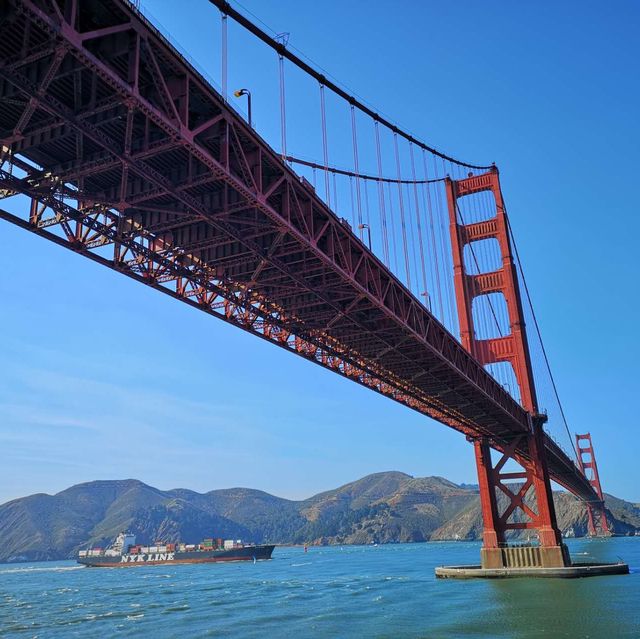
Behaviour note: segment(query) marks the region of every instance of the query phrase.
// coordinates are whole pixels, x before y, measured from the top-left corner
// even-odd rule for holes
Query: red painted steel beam
[[[342,225],[336,224],[336,220],[329,218],[327,223],[320,228],[323,234],[312,237],[312,242],[317,245],[325,237],[329,243],[330,255],[322,254],[326,265],[335,266],[338,262],[342,267],[344,276],[349,274],[343,271],[349,269],[356,271],[362,262],[372,262],[372,256],[368,255],[363,251],[357,238],[346,236]],[[416,301],[407,295],[407,291],[394,279],[385,274],[386,278],[385,300],[379,300],[387,307],[391,304],[397,308],[396,312],[405,323],[410,318],[419,322],[417,328],[422,335],[427,332],[424,319],[428,320],[432,325],[432,331],[439,333],[441,328],[435,325],[431,318],[425,318],[420,306]],[[116,152],[116,144],[107,142],[104,132],[88,126],[87,122],[74,120],[71,113],[66,113],[57,105],[53,105],[53,113],[64,119],[65,118],[86,137],[91,139],[97,144],[106,144],[105,148],[111,152],[124,163],[124,157]],[[150,171],[148,166],[143,166],[129,157],[127,163],[127,171],[135,169],[138,175],[147,178],[147,182],[156,189],[155,194],[176,196],[176,189],[164,185],[162,178]],[[493,391],[503,403],[512,403],[505,392],[496,386],[491,379],[481,373],[479,379],[469,380],[476,384],[480,382],[483,386],[493,386]],[[463,359],[462,352],[454,341],[448,339],[446,334],[442,332],[441,339],[437,341],[440,348],[445,347],[449,350],[457,350],[459,359]],[[286,194],[298,200],[296,193],[300,189],[299,183],[297,189],[291,189],[292,183],[289,175],[283,175],[286,180],[282,183],[291,191]],[[224,173],[224,168],[211,161],[209,168],[215,169],[219,178],[231,180],[231,176]],[[269,208],[265,210],[264,203],[256,199],[255,204],[266,212],[273,215],[274,211]],[[194,208],[194,201],[182,196],[183,203],[188,207]],[[478,374],[478,370],[472,363],[464,362],[471,372]],[[52,106],[41,101],[41,105],[51,114]],[[245,188],[235,180],[232,186],[238,190]],[[289,210],[289,219],[275,218],[279,222],[287,221],[291,223],[291,210]],[[168,123],[159,119],[157,123],[172,127],[174,122]],[[252,192],[246,192],[241,194],[251,200]],[[354,265],[355,252],[354,247],[360,253]],[[314,222],[310,219],[310,224],[306,224],[307,232]],[[312,203],[312,213],[314,204],[322,206],[321,202],[317,201]],[[225,155],[228,162],[230,152],[228,148]],[[127,206],[128,200],[120,202],[122,206]],[[296,228],[290,228],[290,232],[296,232]],[[173,121],[173,113],[168,115]],[[230,126],[227,120],[227,132]],[[200,155],[198,159],[202,160],[204,156]],[[524,423],[524,414],[520,418]],[[203,219],[208,216],[203,212]],[[82,40],[80,33],[77,39]],[[380,288],[378,294],[384,292]],[[114,192],[114,202],[117,196]],[[273,160],[277,162],[277,155]],[[125,140],[124,147],[128,146]],[[305,224],[304,218],[300,221]],[[374,264],[376,268],[380,265]],[[340,233],[335,232],[340,229]]]
[[[516,377],[523,406],[532,417],[534,427],[532,431],[513,441],[494,468],[489,454],[485,450],[486,442],[476,443],[476,456],[484,524],[483,563],[502,560],[498,548],[508,541],[507,536],[510,530],[531,528],[536,530],[540,545],[555,552],[555,562],[562,565],[566,560],[566,552],[561,550],[561,536],[557,523],[550,481],[549,468],[544,441],[543,423],[546,419],[539,412],[515,262],[512,254],[508,223],[496,167],[489,172],[457,180],[446,179],[446,188],[454,269],[454,283],[463,344],[483,365],[505,361],[511,364]],[[506,301],[509,320],[509,333],[506,337],[478,340],[472,309],[474,299],[492,293],[501,293]],[[500,248],[502,265],[498,270],[472,275],[467,272],[464,256],[464,247],[479,238],[496,240]],[[467,226],[460,218],[458,199],[483,191],[492,193],[495,204],[495,213],[488,221]],[[516,473],[502,473],[501,469],[511,457],[521,463],[523,471]],[[530,454],[527,460],[519,460],[516,451],[525,441]],[[498,508],[497,495],[499,490],[507,499],[507,506],[501,513]],[[525,499],[529,494],[535,497],[535,510],[526,503]],[[516,512],[526,521],[512,520]]]
[[[5,175],[3,191],[21,193],[51,210],[63,194],[79,201],[74,214],[69,207],[47,218],[2,215],[8,220],[118,270],[157,287],[174,281],[173,296],[203,306],[217,304],[214,314],[253,332],[278,344],[300,344],[294,351],[308,357],[314,347],[322,365],[371,387],[466,434],[485,436],[499,449],[532,427],[526,412],[386,268],[351,231],[280,158],[133,7],[120,0],[84,0],[63,6],[48,0],[10,0],[0,9],[13,17],[0,27],[0,131],[13,132],[1,140],[13,164],[20,164],[20,152],[36,169],[25,168],[34,178],[18,185]],[[112,226],[154,251],[160,246],[191,264],[200,265],[217,284],[211,291],[200,280],[178,290],[175,277],[161,259],[142,259],[139,247],[129,246],[121,235],[114,239]],[[592,493],[571,461],[550,441],[545,441],[554,478],[577,493]],[[17,51],[43,51],[52,50],[18,67],[5,64]],[[77,217],[96,209],[111,220],[99,229],[88,219]],[[36,132],[49,129],[58,136],[52,145]],[[94,245],[103,252],[111,245],[112,258],[92,254]],[[523,445],[517,454],[526,459],[530,451]],[[22,126],[21,139],[11,137]]]
[[[401,391],[402,380],[386,379],[383,373],[367,367],[363,363],[352,360],[325,336],[309,335],[307,339],[291,334],[281,312],[261,304],[259,299],[245,290],[238,290],[234,284],[217,280],[206,267],[196,266],[197,261],[182,251],[173,252],[164,247],[151,248],[146,234],[139,238],[133,232],[122,229],[117,214],[101,206],[82,211],[73,208],[58,199],[55,188],[48,192],[31,187],[28,181],[18,179],[0,169],[0,190],[4,199],[21,194],[32,198],[28,221],[0,208],[0,218],[10,222],[163,292],[199,308],[260,337],[303,356],[327,368],[429,416],[439,412],[438,407],[423,403]],[[113,245],[119,259],[108,259],[94,250]],[[441,421],[452,419],[445,409],[439,416]],[[51,229],[57,225],[63,230],[63,234],[54,234]]]
[[[608,536],[610,533],[607,518],[604,497],[601,484],[594,450],[592,440],[590,433],[580,435],[576,434],[575,436],[579,467],[598,495],[599,500],[594,502],[587,502],[588,528],[589,534],[593,536],[601,535]]]
[[[0,217],[10,222],[198,308],[286,349],[290,350],[415,410],[445,423],[454,423],[469,436],[476,434],[476,428],[462,428],[446,410],[419,400],[406,391],[407,385],[401,380],[389,378],[372,362],[365,368],[361,362],[348,359],[348,355],[337,345],[318,333],[299,338],[290,332],[288,323],[279,311],[265,314],[262,307],[256,310],[256,299],[243,297],[247,291],[238,290],[233,283],[210,279],[216,273],[202,265],[202,270],[193,268],[199,261],[181,250],[170,253],[163,250],[157,253],[152,247],[158,243],[149,233],[133,224],[123,225],[117,213],[103,206],[95,206],[82,211],[72,208],[59,197],[55,183],[38,184],[37,179],[20,178],[0,169],[0,197],[7,198],[22,195],[32,198],[31,210],[27,220],[0,208]],[[579,477],[575,470],[557,470],[555,478],[570,489]],[[104,248],[114,246],[114,260],[103,257]],[[23,170],[29,170],[29,165],[17,160],[17,165]],[[553,443],[551,439],[547,443],[548,454],[553,451]],[[491,440],[495,447],[504,451],[502,443]],[[563,463],[555,463],[554,468],[562,469]],[[56,228],[61,228],[62,234],[54,234]],[[556,453],[562,457],[562,451],[556,448]]]

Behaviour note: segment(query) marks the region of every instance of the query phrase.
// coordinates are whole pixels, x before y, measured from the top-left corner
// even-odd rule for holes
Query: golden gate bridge
[[[556,521],[550,481],[555,481],[586,502],[590,534],[610,534],[590,435],[571,439],[543,345],[506,210],[497,166],[466,163],[432,147],[387,119],[295,53],[284,36],[270,35],[224,0],[210,0],[220,11],[221,87],[202,73],[138,7],[125,0],[6,0],[0,7],[0,214],[1,218],[307,359],[463,433],[474,445],[484,522],[482,564],[489,569],[515,566],[558,567],[571,563]],[[275,150],[229,101],[227,82],[229,19],[263,44],[276,59],[281,147]],[[286,76],[294,68],[315,83],[320,117],[308,127],[320,134],[322,158],[293,156],[288,132]],[[526,553],[508,542],[520,530],[533,530],[539,543]],[[331,142],[329,120],[340,108],[349,134]],[[350,149],[350,167],[329,162],[331,144]],[[570,455],[555,439],[568,434]]]

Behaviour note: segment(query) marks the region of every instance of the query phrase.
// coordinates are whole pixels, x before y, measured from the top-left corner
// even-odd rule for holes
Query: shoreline
[[[306,544],[307,547],[309,551],[326,548],[337,548],[341,547],[350,548],[370,548],[388,546],[431,544],[464,544],[481,545],[481,540],[472,539],[456,540],[446,540],[404,541],[360,544],[342,543],[312,544]],[[18,566],[28,564],[40,564],[70,561],[76,563],[77,556],[72,557],[68,557],[45,559],[4,560],[0,561],[0,566]],[[609,537],[590,538],[586,536],[565,539],[565,542],[573,543],[587,541],[597,543],[607,542],[614,539],[636,539],[640,542],[640,536],[636,535],[618,535]],[[275,549],[282,548],[298,548],[303,549],[305,544],[301,544],[274,543]],[[80,563],[76,565],[82,567]]]

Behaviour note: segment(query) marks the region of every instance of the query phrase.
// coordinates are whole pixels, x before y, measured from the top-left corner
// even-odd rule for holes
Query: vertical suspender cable
[[[221,60],[222,96],[224,101],[226,102],[228,98],[227,85],[227,33],[228,17],[225,13],[221,13],[221,28],[222,32],[221,37],[221,45],[222,49],[221,54]]]
[[[493,270],[503,268],[499,247],[496,240],[485,240],[478,244],[485,247],[486,257],[487,261],[485,270]],[[498,303],[498,296],[494,295],[496,310],[502,331],[510,332],[511,323],[506,305],[506,298],[502,294],[505,304]],[[482,198],[484,213],[484,219],[494,218],[497,213],[495,201],[491,203],[492,196],[490,191],[484,191],[480,194]]]
[[[351,207],[351,217],[354,230],[355,229],[357,216],[356,215],[354,197],[353,176],[349,176],[350,201]],[[362,229],[359,229],[360,231],[359,236],[362,241]]]
[[[477,247],[476,254],[480,256],[481,272],[485,273],[494,271],[502,266],[496,259],[496,252],[494,244],[491,240],[486,239],[471,243],[470,248]],[[487,296],[487,300],[490,304],[497,319],[496,324],[497,331],[492,334],[488,334],[487,337],[499,337],[508,332],[509,322],[504,323],[504,306],[500,303],[501,293],[492,293]],[[489,202],[490,191],[486,190],[478,193],[476,197],[482,206],[476,205],[475,216],[470,222],[478,222],[494,217],[495,211],[491,213]],[[510,395],[513,390],[511,386],[506,363],[501,362],[493,365],[491,372],[496,379],[505,387],[509,387]]]
[[[498,268],[502,268],[502,257],[500,247],[496,238],[493,241],[487,242],[493,262]],[[487,211],[487,217],[495,217],[497,214],[497,204],[490,190],[484,192]],[[503,295],[504,303],[500,305],[502,324],[507,330],[511,330],[511,321],[509,315],[509,311],[506,304],[506,299]]]
[[[457,303],[455,297],[454,282],[454,278],[451,276],[447,278],[450,309],[451,307],[452,324],[454,324],[457,313]],[[443,203],[443,218],[442,222],[443,226],[442,236],[443,240],[443,250],[447,250],[450,244],[449,234],[446,232],[448,227],[447,220],[447,208],[446,203]],[[456,171],[450,162],[448,172],[444,160],[442,163],[443,168],[443,172],[451,176],[453,180],[457,179]],[[443,196],[443,202],[445,199]]]
[[[360,239],[363,240],[363,226],[360,189],[359,168],[359,162],[357,138],[355,109],[353,103],[350,107],[351,115],[353,152],[354,160],[354,171],[356,175],[356,202],[357,210],[358,228],[360,232]]]
[[[440,248],[443,260],[445,309],[444,307],[446,320],[445,323],[450,329],[458,324],[452,311],[457,307],[451,305],[452,288],[451,275],[447,266],[446,257],[449,253],[446,249],[446,244],[443,217],[442,189],[437,189],[436,196],[436,208],[437,222],[436,227],[439,234]],[[437,165],[436,156],[433,156],[434,172],[437,175]],[[443,176],[447,174],[444,162],[442,164],[442,172]]]
[[[286,118],[285,93],[284,58],[281,53],[278,55],[279,63],[280,98],[281,124],[281,152],[283,160],[284,161],[287,155],[286,132]]]
[[[331,207],[330,188],[330,184],[328,168],[328,153],[327,134],[326,119],[325,102],[324,85],[320,84],[321,117],[323,150],[323,155],[325,179],[325,187],[326,203],[329,208]]]
[[[415,210],[417,229],[418,234],[419,252],[420,256],[423,285],[423,289],[420,293],[424,296],[426,305],[428,295],[427,280],[422,230],[420,218],[420,211],[418,193],[418,187],[416,181],[415,161],[414,154],[413,145],[411,142],[409,146],[410,151],[410,155],[415,205]]]
[[[383,251],[384,261],[387,267],[390,267],[388,235],[385,205],[384,187],[382,171],[382,162],[380,145],[379,126],[377,119],[374,123],[376,143],[378,174],[379,178],[378,183],[379,205],[381,222],[381,234],[383,241]]]
[[[387,190],[388,200],[388,206],[390,226],[391,249],[392,271],[399,277],[397,241],[397,236],[395,226],[395,220],[393,208],[392,193],[391,184],[388,184]],[[383,186],[383,193],[384,191],[384,184]]]
[[[436,238],[436,232],[435,228],[431,196],[431,185],[427,181],[423,186],[426,192],[426,208],[428,211],[428,225],[430,232],[431,246],[434,259],[434,266],[436,291],[438,303],[440,311],[439,319],[444,323],[444,310],[440,279],[440,268]],[[429,173],[427,165],[426,153],[423,148],[422,152],[425,181],[429,180]]]
[[[419,296],[420,292],[419,274],[416,249],[416,237],[414,229],[412,209],[411,190],[409,183],[405,183],[403,187],[405,190],[405,194],[407,205],[407,217],[408,239],[411,251],[412,267],[414,275],[414,284],[418,290],[414,292]]]
[[[368,192],[368,184],[366,179],[363,184],[364,190],[365,203],[366,223],[370,230],[370,210]]]
[[[407,236],[405,219],[404,200],[402,192],[402,183],[397,135],[394,131],[394,143],[396,163],[398,184],[397,182],[401,223],[401,227],[404,255],[405,263],[406,281],[408,288],[411,289],[411,279],[409,257],[407,242]]]

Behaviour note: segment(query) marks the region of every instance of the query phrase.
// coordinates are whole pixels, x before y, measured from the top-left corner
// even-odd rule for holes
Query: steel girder
[[[358,370],[379,384],[388,384],[388,395],[468,435],[483,435],[499,449],[531,427],[529,416],[483,368],[316,195],[181,56],[133,7],[121,0],[10,0],[0,7],[0,136],[13,164],[27,157],[29,179],[17,190],[55,211],[61,195],[76,198],[78,214],[112,216],[104,228],[55,240],[35,216],[25,227],[94,258],[86,239],[113,227],[143,238],[148,250],[160,247],[205,270],[207,277],[175,296],[188,301],[224,299],[228,310],[223,313],[228,322],[239,313],[256,318],[240,326],[252,332],[264,313],[277,317],[277,329],[260,329],[262,337],[287,336],[282,342],[301,342],[297,352],[305,356],[307,343],[326,352],[324,364],[339,372]],[[127,269],[145,267],[137,249],[107,235],[115,253],[97,260],[156,286],[165,278],[177,282],[153,261],[145,275]],[[584,496],[592,490],[576,478],[576,466],[549,440],[554,479]],[[52,216],[68,225],[71,220],[86,230],[89,220],[78,220],[69,208]],[[216,294],[202,288],[204,280],[224,284]],[[119,253],[124,247],[134,254],[127,263]]]

